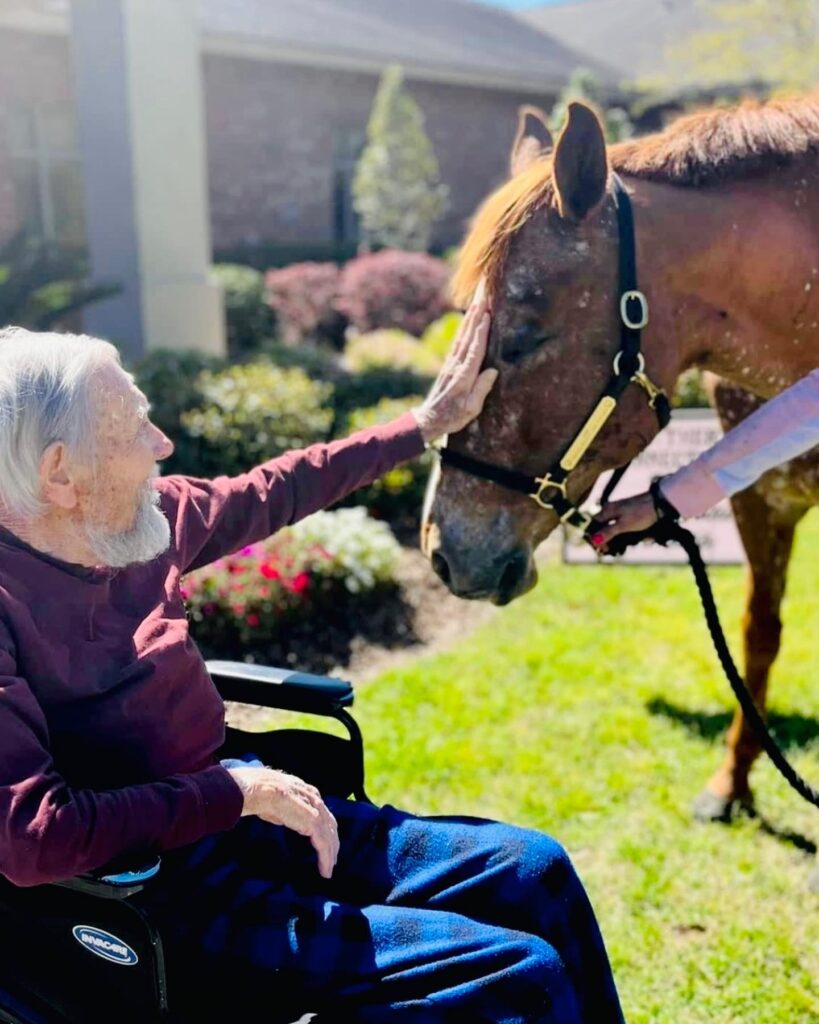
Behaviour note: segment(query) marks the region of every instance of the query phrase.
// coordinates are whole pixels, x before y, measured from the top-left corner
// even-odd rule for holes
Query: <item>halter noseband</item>
[[[441,462],[474,476],[494,482],[505,488],[528,495],[541,509],[554,511],[561,522],[586,533],[592,520],[590,515],[579,510],[568,498],[567,481],[616,408],[619,400],[630,384],[635,383],[645,391],[650,406],[656,413],[661,430],[669,423],[671,414],[669,401],[664,391],[654,383],[645,371],[645,360],[641,350],[641,332],[648,322],[649,314],[647,299],[637,286],[636,251],[633,213],[630,199],[618,175],[613,175],[613,196],[618,219],[621,345],[613,361],[612,375],[596,406],[560,459],[539,477],[487,463],[444,447],[439,450]]]

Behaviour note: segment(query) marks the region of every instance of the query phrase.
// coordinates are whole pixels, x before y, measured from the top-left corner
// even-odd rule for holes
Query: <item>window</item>
[[[21,224],[30,237],[42,241],[54,241],[69,245],[81,245],[85,241],[82,169],[77,143],[73,111],[67,106],[19,107],[11,111],[9,120],[11,169],[16,195],[16,203]]]
[[[359,219],[353,206],[352,187],[356,166],[366,141],[364,133],[359,131],[337,136],[336,141],[334,163],[333,221],[334,229],[334,241],[338,244],[356,243],[359,239]]]

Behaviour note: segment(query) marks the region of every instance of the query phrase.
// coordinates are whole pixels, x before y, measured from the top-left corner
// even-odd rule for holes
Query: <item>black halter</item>
[[[670,422],[670,405],[665,392],[653,383],[645,371],[645,360],[641,350],[641,332],[649,320],[648,302],[637,284],[635,233],[631,201],[619,177],[613,174],[613,195],[618,219],[621,342],[620,349],[614,359],[612,375],[595,408],[557,463],[539,477],[487,463],[442,446],[439,453],[442,463],[528,496],[544,509],[554,511],[562,522],[586,533],[592,520],[591,516],[579,510],[568,498],[567,481],[570,473],[579,463],[614,411],[620,398],[632,382],[638,385],[646,392],[650,407],[655,410],[661,430]]]

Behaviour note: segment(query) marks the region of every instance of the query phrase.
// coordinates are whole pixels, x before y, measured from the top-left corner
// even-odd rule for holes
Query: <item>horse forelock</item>
[[[461,249],[451,286],[452,296],[456,305],[467,306],[482,277],[485,281],[488,294],[491,300],[506,258],[510,241],[536,209],[551,201],[553,194],[552,159],[548,156],[540,159],[524,171],[506,183],[488,197],[476,213],[466,239]]]

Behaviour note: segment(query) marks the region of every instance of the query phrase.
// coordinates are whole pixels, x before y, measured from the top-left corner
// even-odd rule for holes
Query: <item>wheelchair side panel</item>
[[[102,899],[55,886],[40,886],[23,890],[3,880],[0,884],[0,975],[28,991],[72,1021],[144,1022],[162,1019],[168,1010],[163,951],[158,934],[140,911],[128,901]]]

